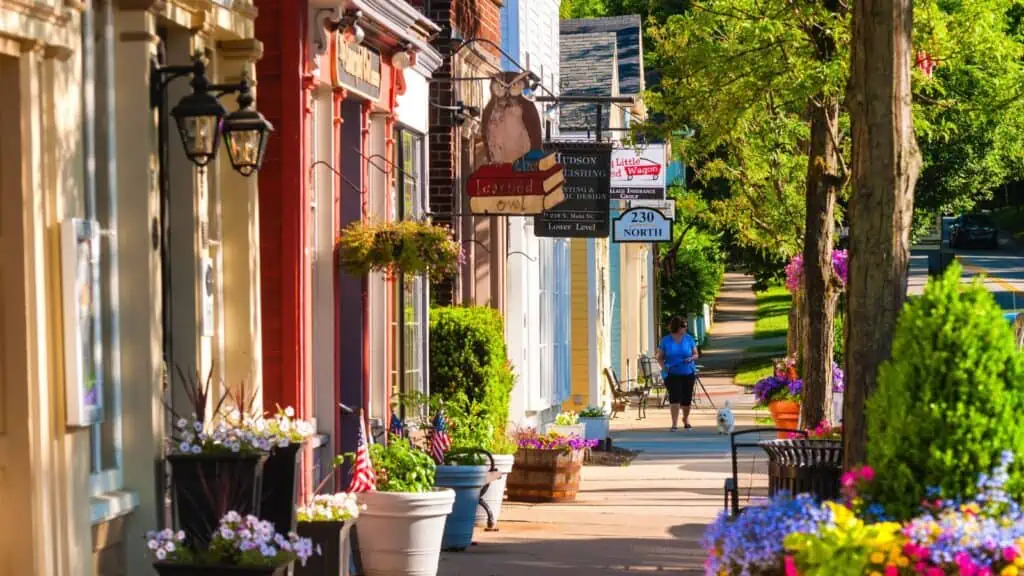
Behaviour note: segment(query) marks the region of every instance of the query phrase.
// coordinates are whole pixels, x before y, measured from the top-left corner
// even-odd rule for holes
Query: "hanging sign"
[[[641,207],[654,209],[662,213],[664,217],[670,220],[675,220],[675,199],[667,199],[665,200],[632,200],[628,202],[628,208],[634,208]]]
[[[565,182],[563,186],[565,201],[536,217],[534,231],[537,237],[588,238],[607,238],[609,234],[610,206],[609,189],[609,177],[612,149],[610,144],[560,142],[547,144],[546,149],[556,153],[560,164],[564,166]]]
[[[611,200],[661,200],[665,199],[666,179],[666,150],[663,142],[635,147],[617,148],[612,152],[611,169]]]
[[[629,209],[613,220],[612,233],[612,241],[618,243],[639,243],[670,242],[672,238],[672,220],[667,218],[659,211],[653,208],[638,207]]]
[[[331,68],[331,79],[334,86],[344,88],[372,100],[379,99],[381,92],[381,57],[378,51],[360,44],[346,44],[341,33],[335,33],[335,47],[334,64]]]
[[[524,97],[523,93],[527,88],[528,73],[501,72],[491,78],[491,98],[482,113],[481,130],[485,154],[485,162],[471,174],[466,183],[472,213],[483,215],[536,215],[561,203],[565,199],[563,166],[559,162],[554,152],[543,149],[540,117],[535,104]]]

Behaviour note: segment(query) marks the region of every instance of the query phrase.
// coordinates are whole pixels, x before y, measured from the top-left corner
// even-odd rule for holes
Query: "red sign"
[[[539,214],[563,200],[562,187],[564,177],[561,164],[542,172],[523,172],[515,171],[512,164],[483,165],[469,177],[467,184],[467,194],[470,198],[471,212],[482,214]]]
[[[648,176],[657,177],[661,171],[661,166],[657,164],[648,164],[646,165],[633,165],[624,167],[624,171],[628,177],[641,176]]]

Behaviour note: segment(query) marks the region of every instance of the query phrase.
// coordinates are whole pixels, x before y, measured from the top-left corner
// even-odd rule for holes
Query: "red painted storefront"
[[[394,135],[397,99],[405,87],[405,72],[390,65],[395,52],[431,51],[427,42],[433,26],[401,0],[282,1],[254,0],[260,14],[255,33],[265,50],[257,66],[259,109],[276,128],[259,180],[261,299],[263,322],[263,398],[265,409],[294,405],[300,418],[318,418],[317,430],[330,435],[334,454],[351,450],[358,419],[339,416],[338,402],[367,411],[371,396],[372,354],[384,354],[386,375],[391,373],[393,338],[387,337],[393,308],[389,289],[383,328],[370,325],[381,320],[370,313],[369,280],[331,272],[333,298],[315,297],[316,262],[333,262],[332,247],[310,239],[319,233],[312,205],[333,211],[332,236],[353,219],[367,219],[371,204],[383,200],[389,214],[395,154]],[[323,322],[333,323],[332,353],[314,352],[321,337],[313,338],[316,327]],[[339,38],[354,23],[366,33],[362,43],[349,46]],[[371,125],[379,135],[377,121],[383,123],[384,145],[378,157],[371,154]],[[384,351],[372,349],[371,330],[384,329]],[[308,492],[312,483],[311,458],[306,458],[303,487]],[[329,143],[324,141],[325,123],[330,133]],[[390,386],[381,391],[386,404]],[[361,11],[362,19],[354,21],[355,10]]]

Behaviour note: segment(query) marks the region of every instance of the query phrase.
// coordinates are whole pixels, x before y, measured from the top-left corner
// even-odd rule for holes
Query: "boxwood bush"
[[[461,391],[472,404],[477,404],[498,431],[504,428],[508,420],[511,389],[515,380],[508,362],[502,318],[499,312],[490,307],[442,307],[430,309],[430,340],[429,351],[431,392],[453,401]]]
[[[960,266],[954,263],[942,278],[930,282],[923,295],[907,304],[900,316],[894,337],[891,359],[880,367],[877,390],[868,400],[866,413],[868,428],[867,459],[878,475],[870,494],[899,520],[913,515],[930,490],[940,488],[944,497],[971,497],[976,493],[979,476],[996,467],[1004,450],[1013,450],[1017,455],[1008,488],[1011,494],[1021,496],[1024,447],[1024,367],[1010,328],[994,299],[978,281],[971,285],[960,284]]]

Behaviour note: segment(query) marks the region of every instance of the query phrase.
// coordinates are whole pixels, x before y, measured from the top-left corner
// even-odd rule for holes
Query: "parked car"
[[[969,214],[957,217],[953,222],[950,228],[950,246],[955,249],[975,245],[982,245],[994,249],[998,248],[998,230],[994,222],[988,215],[978,214]]]

